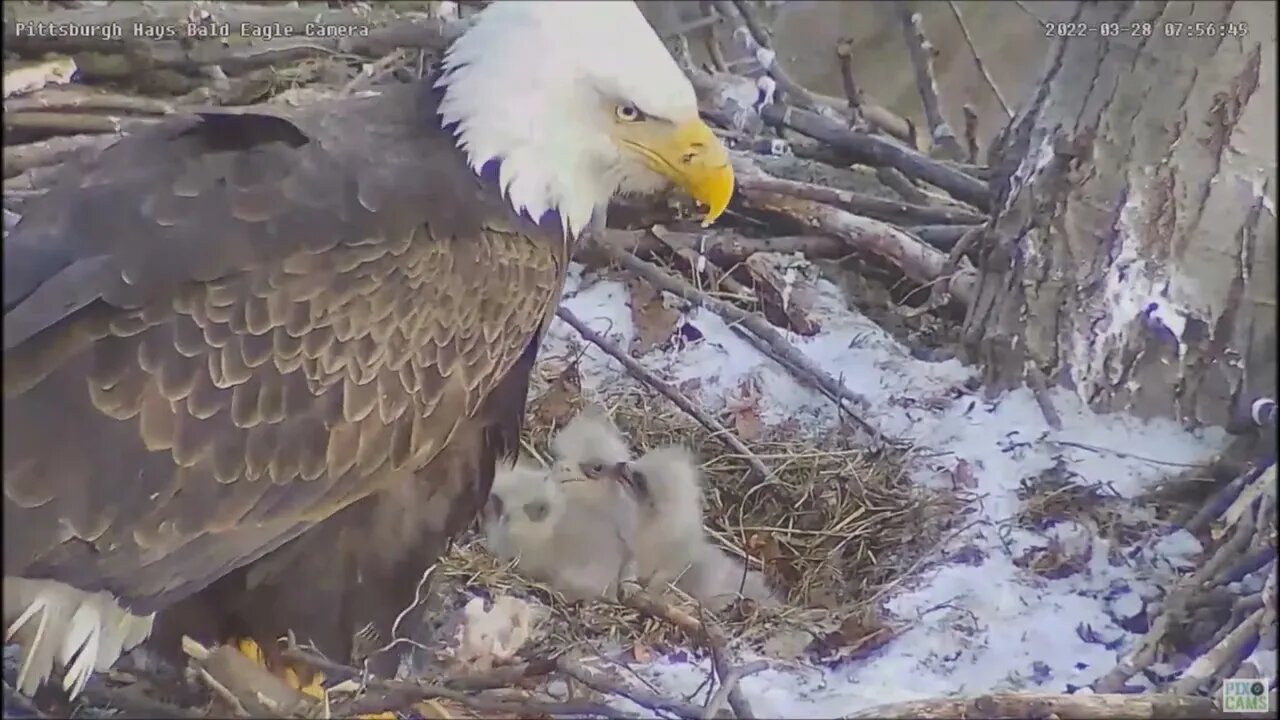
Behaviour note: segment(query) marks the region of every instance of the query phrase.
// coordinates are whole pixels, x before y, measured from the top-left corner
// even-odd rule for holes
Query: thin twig
[[[1012,119],[1014,114],[994,80],[989,73],[985,64],[973,41],[972,37],[956,3],[952,0],[948,0],[947,4],[956,20],[959,26],[966,44],[972,54],[977,68],[994,94],[1001,107],[1008,118]]]
[[[626,605],[646,615],[670,623],[709,651],[714,669],[723,683],[732,673],[727,660],[728,642],[724,632],[716,621],[705,612],[698,618],[670,604],[663,598],[638,589],[623,594],[623,600]],[[754,715],[748,703],[735,682],[728,690],[728,699],[730,706],[739,720],[754,720]]]
[[[677,36],[683,35],[687,35],[695,31],[714,26],[720,22],[720,16],[713,6],[702,16],[663,31],[660,36],[664,41],[672,39]]]
[[[397,49],[384,56],[374,63],[363,69],[343,87],[340,94],[345,97],[376,83],[381,78],[393,71],[396,64],[403,60],[406,52],[402,49]]]
[[[743,455],[759,481],[770,479],[773,475],[758,457],[729,430],[718,421],[694,404],[677,389],[652,374],[612,342],[590,328],[565,307],[561,306],[557,310],[556,316],[571,326],[588,342],[596,346],[621,363],[635,377],[656,390],[697,421],[734,452]]]
[[[556,669],[568,675],[594,690],[606,694],[621,696],[649,710],[668,712],[689,720],[695,720],[701,716],[701,709],[690,703],[672,698],[666,698],[646,690],[632,688],[624,683],[616,683],[608,680],[601,674],[587,668],[576,661],[562,656],[556,660]]]
[[[245,718],[251,716],[239,699],[224,685],[216,679],[205,669],[201,667],[197,667],[198,674],[201,679],[222,701],[226,703],[235,716]]]
[[[930,290],[929,300],[925,305],[909,312],[909,316],[913,316],[946,306],[951,300],[951,290],[952,282],[960,270],[960,262],[983,235],[984,225],[975,225],[969,227],[951,248],[943,265],[938,274],[938,282],[934,284]]]
[[[887,437],[848,405],[864,405],[864,398],[837,381],[817,366],[790,343],[761,316],[743,310],[731,304],[706,295],[682,280],[671,276],[641,259],[608,246],[601,246],[613,261],[625,267],[660,289],[670,292],[699,307],[704,307],[726,319],[729,323],[743,326],[778,354],[786,358],[794,367],[804,371],[798,377],[812,382],[840,401],[840,409],[857,424],[869,433],[877,444],[887,442],[897,445],[899,441]]]
[[[480,678],[466,677],[447,679],[444,683],[414,682],[387,680],[375,677],[364,678],[357,695],[335,707],[332,712],[333,717],[352,717],[356,715],[376,713],[409,705],[423,700],[448,699],[485,715],[508,714],[524,717],[539,715],[560,716],[589,715],[616,718],[634,718],[632,714],[614,710],[597,703],[550,703],[501,699],[463,691],[491,687],[501,682],[510,682],[512,673],[519,677],[528,677],[543,674],[550,669],[547,663],[532,661],[519,669],[503,673],[499,669]],[[360,669],[339,664],[296,646],[287,651],[290,658],[307,664],[331,677],[357,677],[361,675]]]
[[[766,31],[750,6],[741,0],[717,0],[714,5],[721,16],[739,26],[734,32],[735,37],[741,38],[748,53],[765,71],[789,102],[812,111],[833,121],[844,122],[839,112],[793,79],[779,64]]]
[[[721,708],[729,701],[730,697],[734,692],[740,690],[738,686],[742,678],[763,671],[769,667],[767,662],[761,660],[728,670],[726,676],[720,678],[720,686],[706,706],[701,717],[705,720],[711,720],[716,718]],[[735,715],[741,720],[747,719],[736,710]]]

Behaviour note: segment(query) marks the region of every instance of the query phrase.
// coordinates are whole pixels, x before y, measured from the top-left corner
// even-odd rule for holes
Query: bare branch
[[[815,385],[830,397],[837,400],[842,412],[871,435],[876,445],[887,441],[898,445],[898,441],[887,438],[876,428],[849,407],[849,402],[860,407],[866,404],[865,399],[828,375],[794,347],[761,316],[743,310],[731,304],[706,295],[682,280],[672,277],[640,259],[611,247],[601,246],[611,259],[663,290],[678,295],[694,305],[704,307],[720,315],[731,323],[746,328],[757,341],[757,346],[765,348],[768,355],[784,357],[791,370],[798,370],[798,377]]]
[[[948,5],[959,26],[965,41],[975,61],[976,66],[997,99],[1007,118],[1012,119],[1014,114],[994,80],[988,71],[984,62],[973,41],[972,37],[956,3],[952,0],[948,0]]]
[[[926,120],[929,126],[932,144],[938,155],[947,159],[960,160],[963,154],[955,133],[942,115],[933,63],[932,47],[924,32],[922,15],[912,12],[904,0],[896,0],[895,5],[915,70],[917,86],[921,97]]]
[[[848,130],[835,122],[804,110],[775,104],[764,108],[760,116],[770,125],[790,128],[810,137],[828,144],[848,157],[849,161],[877,167],[891,167],[899,170],[909,177],[921,179],[934,185],[956,198],[986,212],[990,210],[991,198],[986,184],[953,167],[936,161],[890,140]]]
[[[1001,693],[968,698],[948,698],[881,705],[855,713],[847,718],[924,719],[965,717],[1010,718],[1054,717],[1063,720],[1107,720],[1113,718],[1160,718],[1164,720],[1224,717],[1209,698],[1158,694],[1124,695],[1093,694],[1047,695],[1025,693]]]
[[[592,330],[569,310],[563,306],[557,309],[556,316],[572,327],[588,342],[598,347],[619,362],[637,379],[656,390],[709,431],[735,453],[742,455],[756,476],[755,481],[760,482],[770,479],[772,474],[759,458],[727,428],[684,396],[679,390],[655,376],[608,339]]]

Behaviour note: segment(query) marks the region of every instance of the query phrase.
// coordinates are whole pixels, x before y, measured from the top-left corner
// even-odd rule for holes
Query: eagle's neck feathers
[[[451,129],[472,170],[485,179],[495,177],[497,188],[516,210],[538,223],[549,213],[557,214],[565,236],[575,239],[587,226],[596,207],[606,204],[620,183],[606,165],[592,160],[594,156],[615,152],[609,147],[584,148],[590,137],[603,137],[601,129],[589,126],[584,118],[594,118],[596,114],[571,110],[597,101],[574,87],[576,83],[555,77],[553,67],[522,68],[523,82],[511,83],[513,73],[493,60],[481,60],[447,70],[438,83],[444,94],[439,106],[442,125]],[[475,28],[463,40],[474,39]]]
[[[668,184],[662,177],[624,156],[612,137],[615,103],[624,99],[651,110],[697,109],[691,88],[633,2],[532,2],[491,3],[446,53],[436,85],[444,94],[438,107],[442,125],[452,131],[471,168],[479,174],[496,160],[498,188],[515,209],[536,221],[546,221],[555,212],[567,238],[576,238],[588,226],[595,211],[619,193],[653,191]]]

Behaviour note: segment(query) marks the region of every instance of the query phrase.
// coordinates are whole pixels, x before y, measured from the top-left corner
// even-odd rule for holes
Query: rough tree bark
[[[1174,418],[1188,425],[1226,425],[1237,397],[1274,396],[1276,365],[1276,39],[1274,2],[1083,2],[1063,28],[1085,36],[1053,41],[1042,83],[1003,135],[997,155],[995,216],[981,258],[981,284],[965,323],[965,347],[984,367],[994,391],[1019,385],[1031,367],[1077,391],[1095,410]]]

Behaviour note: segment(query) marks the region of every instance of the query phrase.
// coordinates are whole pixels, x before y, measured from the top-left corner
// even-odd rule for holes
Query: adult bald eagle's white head
[[[726,207],[733,192],[733,173],[724,147],[699,117],[694,90],[633,1],[505,1],[493,3],[480,13],[474,26],[447,52],[439,85],[446,89],[440,110],[446,125],[456,123],[458,141],[476,172],[493,159],[500,163],[499,183],[512,204],[536,219],[549,210],[558,211],[566,232],[574,237],[587,225],[593,211],[615,195],[655,191],[673,182],[708,207],[707,222],[716,219]]]

